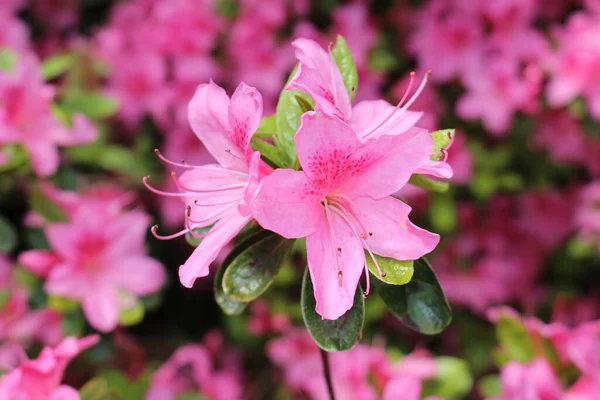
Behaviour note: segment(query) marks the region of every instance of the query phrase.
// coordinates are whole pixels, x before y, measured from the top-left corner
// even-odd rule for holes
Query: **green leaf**
[[[1,289],[0,292],[0,311],[8,301],[10,299],[11,295],[9,291],[5,289]]]
[[[361,334],[364,323],[365,313],[363,293],[359,284],[354,299],[354,306],[338,319],[334,321],[324,319],[315,311],[316,303],[313,286],[308,269],[306,269],[303,278],[301,296],[301,305],[304,322],[316,343],[325,351],[343,351],[351,349],[357,342]]]
[[[402,322],[409,327],[425,334],[438,334],[451,323],[451,309],[436,276],[428,262],[423,258],[414,261],[414,274],[410,282],[405,285],[388,285],[377,279],[373,279],[372,283],[377,293],[382,299],[390,311]]]
[[[223,279],[223,290],[227,295],[236,300],[244,302],[252,301],[261,295],[272,283],[280,269],[285,258],[290,253],[294,240],[288,240],[270,232],[262,232],[254,243],[247,242],[240,244],[243,248],[238,254],[227,266]]]
[[[54,117],[62,123],[68,126],[72,126],[72,118],[70,113],[61,106],[55,103],[54,102],[51,106],[51,110]]]
[[[437,371],[436,375],[432,380],[424,382],[423,393],[423,397],[432,396],[438,396],[447,399],[463,399],[469,394],[473,385],[473,378],[467,361],[452,357],[436,357]]]
[[[484,398],[500,397],[502,393],[501,388],[501,383],[499,375],[495,374],[491,374],[493,375],[488,375],[483,377],[479,379],[478,383],[478,387],[479,391]]]
[[[124,326],[132,326],[137,324],[141,322],[145,315],[145,311],[144,307],[142,303],[137,300],[132,307],[122,310],[119,317],[119,325]]]
[[[44,193],[39,186],[34,186],[31,191],[29,200],[31,208],[49,222],[67,221],[68,218],[65,212],[57,205],[50,200]]]
[[[116,100],[111,97],[103,95],[99,93],[79,91],[70,91],[65,97],[62,103],[62,107],[71,112],[79,112],[93,119],[101,119],[113,116],[118,111],[118,104]]]
[[[412,278],[414,270],[413,266],[414,260],[400,260],[374,255],[383,273],[385,273],[385,278],[380,276],[376,266],[369,254],[365,253],[368,267],[372,274],[384,282],[393,285],[403,285],[408,283]]]
[[[425,189],[429,191],[442,193],[447,191],[450,186],[448,182],[444,181],[439,181],[432,179],[420,174],[413,174],[408,182],[414,185]]]
[[[97,377],[87,382],[80,390],[80,396],[81,400],[123,400],[113,391],[109,390],[107,382],[105,378]]]
[[[188,244],[194,247],[197,247],[202,242],[203,238],[194,236],[189,232],[185,233],[185,238]],[[199,228],[195,228],[194,231],[197,234],[205,234],[209,232],[212,227],[212,224],[211,226]]]
[[[534,342],[525,325],[520,319],[509,312],[500,311],[500,316],[495,326],[496,330],[496,335],[500,344],[500,350],[503,360],[513,360],[525,363],[531,361],[536,355],[536,351]]]
[[[207,398],[199,394],[195,393],[183,393],[185,394],[181,394],[176,397],[175,400],[207,400]]]
[[[332,55],[341,73],[345,85],[351,100],[353,100],[358,86],[358,75],[351,51],[350,50],[345,39],[341,35],[337,35],[336,42],[332,50]]]
[[[8,48],[0,48],[0,71],[13,72],[15,67],[17,63],[18,57],[16,52]]]
[[[447,129],[435,131],[430,133],[434,141],[434,145],[432,151],[433,155],[431,157],[432,160],[439,160],[442,158],[442,154],[440,154],[440,150],[445,149],[450,145],[452,141],[455,134],[455,129]]]
[[[254,136],[251,140],[251,145],[253,149],[260,152],[261,156],[265,158],[272,163],[272,166],[277,167],[282,167],[285,163],[278,148],[263,140],[258,137]]]
[[[80,309],[64,313],[62,318],[61,325],[64,336],[82,336],[84,332],[86,324],[84,317]]]
[[[108,389],[118,394],[121,399],[126,400],[144,400],[145,393],[149,387],[152,370],[146,370],[136,381],[129,378],[122,372],[118,370],[104,370],[99,375],[99,377],[104,378],[107,384]]]
[[[429,213],[430,220],[435,232],[451,232],[456,227],[457,221],[457,209],[453,197],[447,194],[443,195],[437,194],[432,197]]]
[[[48,306],[51,310],[63,313],[78,310],[80,306],[80,302],[76,300],[70,299],[65,297],[55,296],[48,296]]]
[[[283,163],[282,167],[298,169],[298,165],[294,137],[300,125],[300,119],[304,111],[303,105],[299,103],[298,98],[302,99],[307,103],[311,105],[311,110],[314,106],[314,102],[310,96],[298,90],[284,90],[281,93],[277,104],[275,118],[276,126],[276,130],[273,137],[275,144],[280,151]],[[296,67],[288,79],[288,83],[295,75]]]
[[[17,243],[17,233],[9,222],[4,217],[0,216],[0,253],[8,253],[12,251],[16,247]]]
[[[253,137],[269,138],[273,137],[273,136],[277,129],[276,120],[276,114],[275,114],[262,118],[260,123]]]
[[[45,80],[51,80],[63,74],[69,70],[73,65],[75,61],[75,55],[68,53],[64,54],[59,54],[44,60],[41,66],[42,75]]]

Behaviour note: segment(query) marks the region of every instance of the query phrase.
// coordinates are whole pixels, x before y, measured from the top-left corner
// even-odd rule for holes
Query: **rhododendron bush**
[[[200,0],[5,0],[0,3],[0,400],[94,400],[379,399],[600,400],[600,2],[593,0],[424,0],[420,1]]]

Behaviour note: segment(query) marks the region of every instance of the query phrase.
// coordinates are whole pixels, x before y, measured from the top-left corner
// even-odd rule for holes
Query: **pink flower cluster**
[[[118,325],[121,311],[134,307],[139,297],[158,291],[166,279],[162,264],[146,254],[145,236],[150,223],[150,217],[140,209],[127,210],[131,196],[114,187],[99,186],[81,194],[62,191],[46,185],[46,193],[60,205],[68,217],[68,221],[44,223],[44,230],[50,245],[50,250],[29,250],[20,254],[18,262],[27,269],[45,279],[45,290],[48,294],[81,302],[81,306],[87,319],[94,328],[104,332],[111,331]]]

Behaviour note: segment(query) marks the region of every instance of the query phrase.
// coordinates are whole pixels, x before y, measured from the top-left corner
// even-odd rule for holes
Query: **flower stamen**
[[[245,185],[243,184],[239,184],[212,189],[207,189],[201,190],[193,189],[183,185],[179,180],[175,171],[172,171],[171,174],[172,179],[176,186],[182,190],[193,193],[215,193],[223,191],[232,190],[236,190],[243,189]]]

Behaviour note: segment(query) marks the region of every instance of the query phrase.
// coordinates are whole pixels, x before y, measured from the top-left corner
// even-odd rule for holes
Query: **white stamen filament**
[[[227,211],[233,207],[237,206],[238,202],[235,202],[228,206],[220,209],[216,212],[209,216],[202,218],[204,219],[198,220],[194,220],[190,218],[188,218],[190,223],[193,224],[198,225],[203,224],[207,224],[213,220],[221,214]],[[186,210],[187,212],[187,207]]]
[[[225,171],[228,173],[234,174],[242,176],[248,176],[243,172],[226,169],[207,165],[200,165],[202,166],[188,164],[184,159],[180,163],[167,159],[157,148],[154,151],[158,158],[167,164],[178,167],[182,168],[191,169],[198,169],[220,171]]]
[[[183,185],[179,180],[175,171],[172,171],[171,176],[173,181],[177,187],[185,191],[193,193],[215,193],[223,191],[244,189],[245,184],[239,184],[228,186],[218,188],[210,189],[199,190],[190,188]]]
[[[184,235],[189,231],[186,229],[171,235],[165,236],[157,234],[158,226],[159,225],[155,225],[151,227],[151,232],[154,237],[160,240],[170,240]]]

